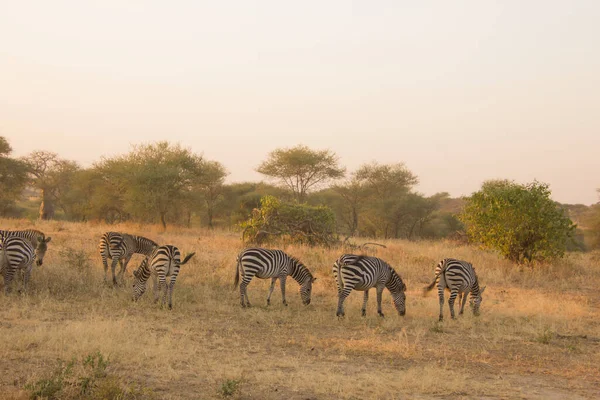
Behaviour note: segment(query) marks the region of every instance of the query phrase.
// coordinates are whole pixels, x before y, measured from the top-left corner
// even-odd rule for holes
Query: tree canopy
[[[298,202],[304,202],[310,190],[314,189],[331,180],[342,178],[345,173],[345,168],[338,165],[338,157],[332,152],[328,150],[312,150],[306,146],[299,145],[295,147],[284,149],[277,149],[271,152],[268,157],[257,169],[258,172],[267,176],[278,180],[286,187],[292,191]]]

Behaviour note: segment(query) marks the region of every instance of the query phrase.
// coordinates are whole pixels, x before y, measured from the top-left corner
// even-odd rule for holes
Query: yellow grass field
[[[346,302],[346,318],[336,318],[337,294],[331,272],[333,261],[346,250],[289,246],[283,250],[301,259],[317,277],[310,306],[302,306],[296,282],[288,279],[288,307],[283,307],[278,286],[269,307],[265,306],[269,281],[253,279],[248,292],[253,308],[241,309],[238,291],[232,291],[236,255],[243,247],[238,233],[173,228],[164,232],[154,227],[131,225],[113,226],[59,222],[34,223],[22,220],[1,220],[1,229],[38,228],[53,237],[43,266],[34,268],[28,294],[17,294],[21,281],[14,282],[12,295],[0,294],[0,397],[4,399],[26,399],[46,381],[60,382],[57,398],[252,399],[419,399],[448,398],[521,399],[600,399],[600,253],[574,254],[550,265],[521,269],[489,253],[450,242],[383,241],[388,247],[369,251],[389,262],[407,283],[407,315],[403,318],[396,314],[387,290],[384,295],[384,318],[377,317],[374,291],[365,317],[361,317],[362,292],[353,292]],[[136,254],[127,269],[127,286],[114,289],[103,283],[103,272],[96,244],[105,230],[119,230],[144,235],[160,243],[178,245],[183,255],[195,250],[196,256],[182,268],[174,291],[172,312],[152,303],[151,286],[138,303],[131,302],[131,274],[142,258]],[[453,322],[445,306],[446,322],[437,323],[438,302],[435,290],[424,298],[421,289],[432,280],[435,263],[446,256],[472,261],[482,284],[487,286],[479,317],[472,317],[470,310]],[[95,353],[109,360],[106,368],[94,375],[84,360]],[[75,360],[72,371],[59,378],[60,364]]]

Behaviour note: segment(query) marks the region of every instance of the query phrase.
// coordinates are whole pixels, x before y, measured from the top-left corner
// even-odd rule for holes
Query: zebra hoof
[[[267,300],[267,306],[270,306],[270,300]]]
[[[345,313],[341,311],[338,311],[336,314],[337,317],[344,317],[345,315]]]
[[[438,320],[439,322],[443,322],[443,316],[440,316]]]
[[[364,317],[366,317],[366,310],[362,310],[361,316],[362,315]]]
[[[378,315],[383,318],[384,316],[385,315],[381,312],[378,312]]]
[[[284,306],[286,306],[287,308],[288,304],[287,302],[283,302]]]

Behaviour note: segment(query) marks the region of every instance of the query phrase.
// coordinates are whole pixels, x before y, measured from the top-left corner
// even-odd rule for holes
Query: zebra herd
[[[377,312],[382,318],[382,295],[385,288],[391,293],[394,305],[399,315],[404,316],[406,312],[406,286],[397,272],[390,265],[380,258],[362,255],[344,254],[334,262],[332,273],[337,286],[338,304],[336,316],[344,317],[344,301],[353,290],[365,292],[361,312],[365,317],[369,290],[374,287],[377,295]],[[249,307],[247,287],[253,277],[272,280],[266,302],[269,306],[276,281],[280,280],[283,304],[287,306],[285,294],[285,285],[287,276],[291,276],[300,286],[300,293],[303,304],[308,305],[311,301],[312,284],[316,279],[302,262],[280,250],[272,250],[260,248],[251,248],[243,251],[237,257],[234,285],[234,290],[239,284],[241,307]],[[455,319],[454,302],[459,294],[462,305],[459,314],[463,313],[467,295],[471,295],[471,303],[474,314],[478,315],[484,289],[480,288],[474,267],[470,263],[450,258],[440,260],[435,269],[435,279],[424,291],[430,291],[437,282],[440,306],[439,321],[443,320],[444,291],[450,289],[449,306],[452,318]]]
[[[100,239],[99,249],[104,269],[104,280],[107,281],[108,259],[111,259],[112,285],[118,285],[117,275],[123,284],[127,265],[134,253],[145,256],[140,265],[133,273],[133,300],[137,301],[145,292],[149,278],[153,279],[154,302],[159,301],[159,292],[163,290],[162,303],[172,309],[172,293],[181,266],[187,263],[196,253],[189,253],[182,261],[179,249],[171,245],[160,245],[145,237],[118,232],[105,232]],[[377,296],[377,312],[383,318],[382,303],[383,290],[387,288],[392,295],[393,303],[399,315],[404,316],[406,312],[406,285],[394,268],[380,258],[362,255],[344,254],[334,262],[332,272],[337,288],[338,298],[337,317],[344,316],[344,301],[353,290],[365,292],[361,312],[365,317],[369,290],[375,287]],[[241,307],[250,307],[247,288],[253,277],[272,280],[266,302],[269,306],[276,282],[280,281],[283,304],[287,306],[285,290],[287,277],[294,279],[300,286],[300,295],[304,306],[311,303],[312,286],[316,279],[309,270],[300,260],[281,251],[261,248],[248,248],[239,253],[236,262],[234,289],[239,285]],[[4,276],[5,294],[9,294],[14,276],[18,270],[23,273],[23,291],[26,287],[35,261],[41,267],[51,238],[39,230],[29,229],[21,231],[0,231],[0,273]],[[437,284],[440,309],[439,320],[443,320],[444,293],[447,288],[451,292],[448,302],[452,318],[455,319],[454,302],[458,296],[460,305],[459,315],[463,313],[468,294],[474,315],[478,315],[485,287],[480,288],[477,275],[471,263],[446,257],[436,265],[434,281],[423,290],[430,291]],[[116,265],[120,264],[120,271],[116,273]]]

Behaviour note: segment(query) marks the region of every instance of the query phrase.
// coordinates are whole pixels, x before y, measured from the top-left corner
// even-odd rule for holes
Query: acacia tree
[[[178,145],[172,145],[165,141],[150,144],[134,146],[133,151],[126,155],[103,160],[97,167],[103,170],[107,178],[114,182],[117,187],[123,188],[122,195],[125,211],[141,220],[149,220],[158,219],[165,229],[167,225],[167,217],[171,215],[175,216],[189,198],[194,185],[203,176],[203,158]]]
[[[459,218],[465,225],[469,239],[487,248],[495,249],[509,260],[520,263],[562,257],[566,249],[567,241],[572,235],[576,227],[567,215],[564,209],[551,200],[549,186],[544,183],[534,182],[523,185],[507,180],[495,180],[484,183],[481,190],[466,199],[466,206]]]
[[[66,192],[75,171],[79,170],[79,166],[76,162],[59,158],[56,153],[44,151],[34,151],[22,160],[28,165],[31,180],[31,184],[40,190],[42,199],[39,212],[39,218],[43,220],[54,218],[55,208],[55,203],[60,200],[60,196]]]
[[[286,187],[292,191],[298,202],[304,202],[308,192],[331,180],[342,178],[345,173],[345,168],[338,166],[338,157],[332,152],[328,150],[312,150],[306,146],[299,145],[295,147],[284,149],[277,149],[270,153],[267,159],[257,168],[257,172],[278,180]]]
[[[216,161],[205,161],[203,164],[203,173],[199,179],[197,185],[202,196],[204,204],[206,208],[207,216],[207,220],[209,228],[213,228],[213,219],[216,207],[224,200],[224,180],[228,173],[224,166],[220,163]]]
[[[6,138],[0,136],[0,214],[5,215],[22,193],[27,181],[28,166],[23,162],[9,157],[12,149]]]

